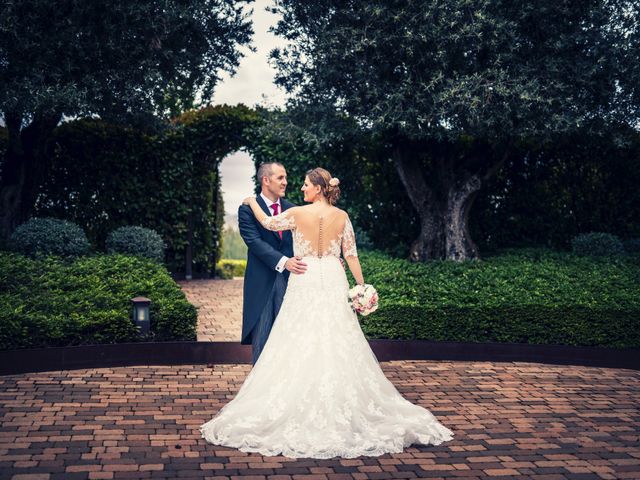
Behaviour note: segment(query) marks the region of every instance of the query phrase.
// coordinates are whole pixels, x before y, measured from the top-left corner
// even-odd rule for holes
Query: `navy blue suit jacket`
[[[264,228],[258,221],[248,205],[240,205],[238,212],[239,231],[248,248],[247,265],[244,278],[243,307],[243,318],[241,344],[252,344],[251,332],[255,326],[267,302],[277,275],[285,275],[285,279],[288,280],[289,272],[278,273],[275,268],[283,255],[289,257],[293,257],[293,243],[291,231],[283,231],[282,241],[278,233]],[[271,216],[272,214],[260,195],[257,195],[257,202],[265,213]],[[295,205],[281,198],[282,212]]]

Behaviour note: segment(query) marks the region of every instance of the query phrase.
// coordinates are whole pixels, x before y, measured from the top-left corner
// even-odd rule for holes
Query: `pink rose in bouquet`
[[[364,316],[368,315],[378,309],[378,294],[375,288],[369,284],[365,284],[363,285],[357,285],[350,289],[348,294],[351,307],[354,311]]]

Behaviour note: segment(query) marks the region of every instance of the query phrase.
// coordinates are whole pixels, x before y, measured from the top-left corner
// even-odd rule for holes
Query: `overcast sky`
[[[214,99],[214,104],[232,104],[243,103],[249,106],[254,106],[258,104],[266,106],[282,106],[285,102],[285,92],[274,85],[273,81],[275,70],[267,63],[271,49],[285,45],[284,40],[267,31],[269,27],[274,26],[279,17],[266,11],[265,7],[272,5],[273,1],[265,0],[258,0],[251,4],[253,11],[252,17],[254,33],[253,44],[256,48],[255,53],[243,48],[245,57],[240,60],[240,65],[234,76],[224,75],[223,80],[216,88]],[[238,152],[227,157],[223,160],[220,168],[226,213],[236,215],[238,206],[242,200],[253,193],[252,177],[255,173],[253,162],[248,154],[244,152]]]

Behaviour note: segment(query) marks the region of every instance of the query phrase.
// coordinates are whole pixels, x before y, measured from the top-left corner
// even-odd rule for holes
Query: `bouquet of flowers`
[[[378,294],[375,288],[369,284],[365,284],[363,285],[357,285],[350,289],[348,294],[351,307],[354,311],[364,316],[368,315],[378,309]]]

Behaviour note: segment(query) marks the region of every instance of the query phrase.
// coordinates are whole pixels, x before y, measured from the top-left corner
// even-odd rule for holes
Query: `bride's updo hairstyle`
[[[340,190],[339,186],[340,182],[338,178],[332,177],[330,173],[325,169],[318,167],[306,172],[306,175],[312,184],[321,187],[321,193],[331,205],[336,205],[340,195]]]

